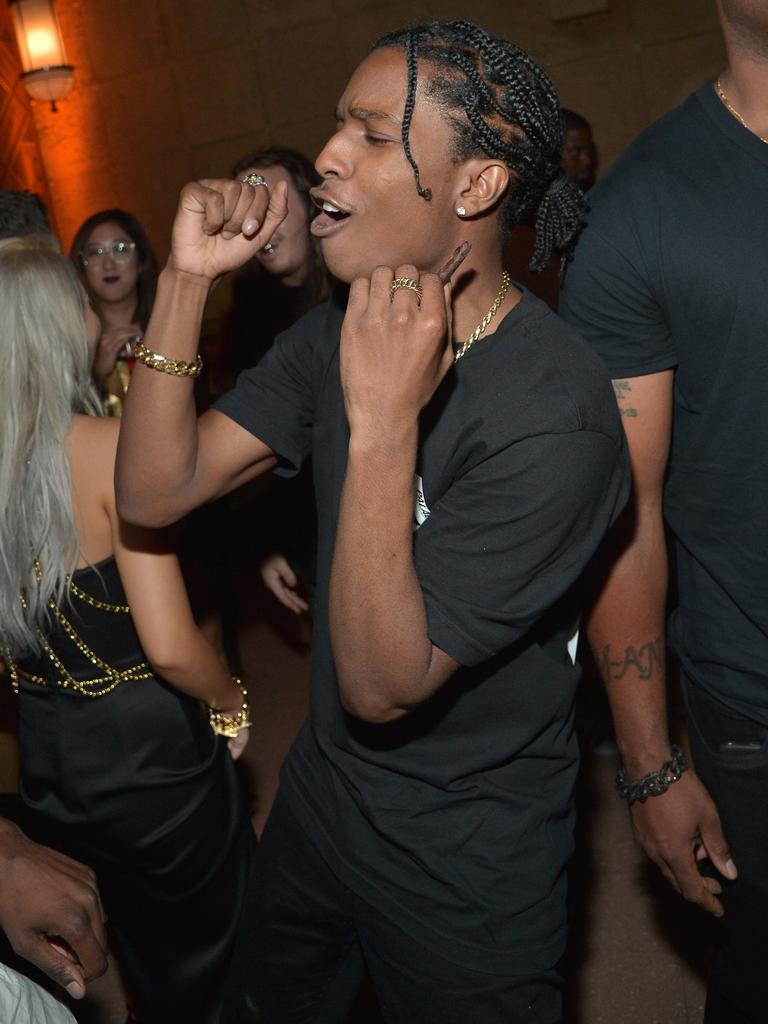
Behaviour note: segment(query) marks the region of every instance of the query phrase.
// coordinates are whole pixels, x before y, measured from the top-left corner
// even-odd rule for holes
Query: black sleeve
[[[471,667],[487,659],[519,639],[576,582],[628,495],[628,478],[622,430],[615,440],[602,433],[584,430],[567,433],[539,435],[515,442],[478,465],[453,484],[415,534],[414,549],[415,566],[425,600],[430,640],[460,663]]]
[[[560,297],[559,313],[589,342],[604,361],[613,379],[651,374],[673,367],[677,362],[677,353],[663,310],[664,300],[654,270],[647,265],[646,254],[655,244],[654,216],[659,214],[651,206],[651,198],[643,199],[643,210],[636,209],[639,200],[627,194],[623,203],[616,187],[605,201],[598,192],[589,194],[592,208],[587,225],[579,239],[573,261],[567,266]]]
[[[274,344],[258,365],[241,373],[234,388],[216,402],[214,408],[228,416],[271,448],[280,459],[279,471],[288,476],[297,471],[311,450],[312,429],[320,384],[327,369],[329,346],[322,343],[323,331],[317,316],[300,321],[294,328],[278,336]]]

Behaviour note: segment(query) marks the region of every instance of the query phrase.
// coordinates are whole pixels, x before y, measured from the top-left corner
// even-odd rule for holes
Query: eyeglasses
[[[90,246],[81,252],[81,261],[85,267],[90,263],[88,262],[102,260],[108,253],[116,263],[125,263],[129,261],[133,252],[136,248],[136,242],[120,241],[104,246]]]

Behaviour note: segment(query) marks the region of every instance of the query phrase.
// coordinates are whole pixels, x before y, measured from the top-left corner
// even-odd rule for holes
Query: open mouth
[[[103,282],[107,284],[111,284],[116,283],[120,280],[119,276],[115,275],[112,275],[103,277]]]
[[[312,221],[310,230],[315,237],[325,237],[336,232],[351,216],[352,212],[343,208],[336,203],[320,193],[313,193],[311,198],[320,211]]]

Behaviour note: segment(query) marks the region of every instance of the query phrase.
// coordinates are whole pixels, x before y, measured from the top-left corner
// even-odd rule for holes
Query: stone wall
[[[544,64],[560,89],[563,103],[585,114],[593,122],[604,169],[641,129],[722,68],[724,56],[713,0],[471,0],[325,0],[151,0],[58,0],[57,7],[69,61],[77,66],[75,89],[55,113],[36,103],[35,117],[59,227],[66,245],[83,217],[110,204],[124,206],[140,216],[163,257],[179,187],[192,176],[225,174],[243,151],[274,142],[294,146],[314,155],[330,131],[334,106],[349,74],[377,34],[418,18],[467,16],[520,43]]]
[[[0,189],[26,189],[36,192],[49,203],[48,188],[29,99],[20,80],[21,68],[10,13],[6,3],[0,5]]]

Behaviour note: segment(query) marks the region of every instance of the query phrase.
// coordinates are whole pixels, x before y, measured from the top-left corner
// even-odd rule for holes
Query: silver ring
[[[243,183],[246,183],[252,186],[265,186],[269,191],[269,186],[266,180],[261,174],[252,173],[242,179]]]

